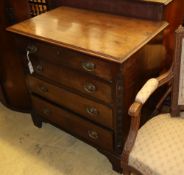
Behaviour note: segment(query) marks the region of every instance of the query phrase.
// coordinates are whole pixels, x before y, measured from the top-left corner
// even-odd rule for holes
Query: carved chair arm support
[[[140,121],[141,111],[144,104],[148,99],[158,88],[159,87],[171,81],[173,77],[172,69],[170,69],[170,70],[156,78],[150,79],[148,80],[137,94],[135,100],[135,101],[130,107],[128,112],[131,117],[131,121],[129,133],[127,139],[125,143],[124,149],[122,153],[122,163],[128,164],[128,158],[131,151],[135,142],[139,127],[140,127]]]

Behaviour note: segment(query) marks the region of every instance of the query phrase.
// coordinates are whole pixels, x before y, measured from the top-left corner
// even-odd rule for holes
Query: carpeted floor
[[[108,159],[92,147],[86,144],[58,129],[48,124],[44,124],[42,129],[36,128],[32,123],[30,115],[11,111],[0,104],[0,175],[118,175],[118,173],[114,172]]]

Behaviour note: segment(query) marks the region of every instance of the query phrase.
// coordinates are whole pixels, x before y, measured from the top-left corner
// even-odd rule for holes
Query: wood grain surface
[[[89,141],[97,145],[106,150],[111,151],[112,151],[113,147],[113,135],[112,131],[107,130],[97,126],[85,120],[84,120],[73,113],[70,112],[63,109],[50,104],[43,100],[32,95],[32,99],[33,105],[36,111],[45,118],[52,122],[56,124],[65,130],[72,133],[74,135],[80,137]]]
[[[166,5],[170,3],[172,0],[139,0],[142,2],[146,2],[159,3]]]
[[[91,120],[101,124],[110,128],[113,128],[112,115],[112,109],[106,106],[88,99],[80,96],[64,89],[57,87],[44,81],[38,79],[34,77],[29,76],[29,87],[32,92],[37,94],[47,99],[73,111]],[[96,115],[91,115],[87,110],[87,108],[91,108],[91,107],[96,109],[98,114]]]
[[[35,38],[58,45],[62,46],[101,57],[102,58],[122,63],[131,55],[141,48],[144,45],[167,26],[167,22],[156,22],[137,19],[107,14],[67,7],[59,7],[59,8],[25,21],[17,24],[8,28],[8,30],[16,33]]]

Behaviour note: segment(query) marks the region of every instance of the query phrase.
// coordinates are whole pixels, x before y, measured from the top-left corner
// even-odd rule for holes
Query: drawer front
[[[32,102],[34,110],[41,116],[56,124],[62,128],[82,138],[86,139],[91,142],[107,150],[112,151],[113,147],[113,135],[111,131],[101,128],[81,118],[74,114],[64,110],[64,109],[57,107],[34,96],[32,96]]]
[[[43,59],[52,62],[52,63],[64,65],[83,72],[94,75],[103,79],[111,81],[112,79],[112,75],[113,63],[108,63],[110,62],[101,59],[94,56],[87,55],[80,52],[75,51],[65,48],[48,44],[47,43],[31,39],[23,38],[19,38],[21,39],[17,39],[18,46],[20,51],[25,54],[25,50],[29,47],[29,50],[33,50],[33,53],[31,53],[30,57],[34,57]]]
[[[107,103],[112,103],[112,92],[111,87],[112,85],[106,82],[100,81],[96,79],[92,76],[83,74],[67,68],[63,66],[59,66],[45,61],[39,61],[35,60],[31,62],[33,62],[33,66],[37,74],[47,78],[48,79],[64,85],[77,90],[83,93],[88,95],[99,99]]]
[[[82,116],[86,117],[91,120],[96,122],[109,128],[113,128],[112,109],[106,106],[87,99],[82,97],[79,95],[70,92],[62,88],[60,88],[45,82],[34,77],[29,76],[28,81],[29,86],[32,92],[33,92],[54,102],[75,112],[82,115]]]

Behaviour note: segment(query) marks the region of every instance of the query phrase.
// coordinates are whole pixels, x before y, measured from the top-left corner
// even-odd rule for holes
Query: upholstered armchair
[[[174,63],[169,71],[158,77],[150,79],[146,83],[138,93],[136,97],[134,102],[129,109],[129,114],[131,118],[131,124],[128,137],[125,144],[123,152],[123,158],[122,165],[124,168],[124,175],[127,175],[131,173],[147,175],[178,175],[184,174],[184,118],[180,117],[179,114],[180,110],[183,108],[184,102],[184,77],[183,79],[184,71],[184,27],[179,27],[176,32],[175,53],[174,59]],[[142,107],[151,95],[160,87],[167,83],[171,84],[172,88],[171,113],[157,115],[148,121],[139,129],[140,124]]]

